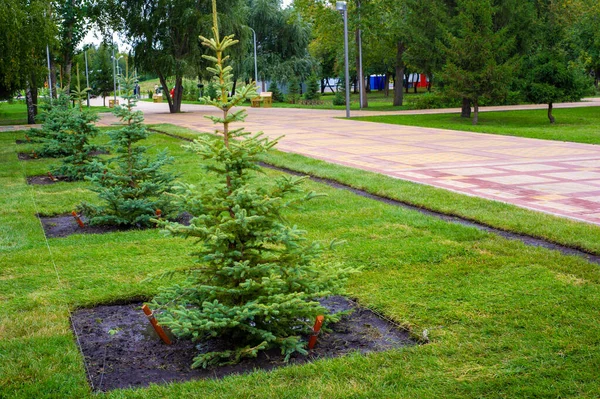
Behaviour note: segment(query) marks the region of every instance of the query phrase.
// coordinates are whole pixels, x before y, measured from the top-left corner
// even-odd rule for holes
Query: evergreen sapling
[[[287,209],[316,197],[314,192],[304,193],[299,186],[305,179],[301,177],[282,176],[269,184],[253,179],[260,170],[257,159],[276,144],[259,134],[252,135],[242,129],[231,129],[230,124],[245,120],[245,110],[231,111],[234,107],[257,95],[254,84],[239,89],[231,97],[232,68],[225,65],[224,51],[238,42],[230,36],[219,37],[216,16],[216,4],[213,0],[213,39],[201,38],[203,44],[216,54],[204,57],[215,65],[208,69],[213,75],[220,96],[215,100],[205,97],[203,101],[220,109],[223,115],[208,117],[222,127],[214,136],[202,137],[187,147],[206,161],[206,168],[217,180],[202,185],[200,189],[188,184],[181,184],[177,199],[193,217],[189,226],[165,221],[160,222],[166,233],[177,237],[194,238],[199,245],[195,254],[197,264],[184,271],[185,282],[162,289],[152,305],[161,311],[156,315],[161,324],[170,328],[175,335],[201,342],[218,337],[228,343],[227,347],[201,352],[194,360],[193,367],[205,367],[214,363],[229,364],[237,362],[244,357],[255,357],[260,350],[279,348],[287,360],[293,353],[306,354],[306,343],[302,337],[309,333],[316,316],[324,313],[328,321],[338,320],[340,315],[329,315],[316,299],[340,292],[351,270],[326,262],[316,263],[322,250],[319,244],[306,240],[304,231],[285,222],[284,213]]]
[[[159,153],[155,160],[150,160],[146,155],[147,147],[138,143],[147,138],[149,133],[143,124],[143,112],[133,110],[137,103],[137,96],[133,94],[136,79],[127,73],[120,81],[125,90],[126,106],[115,106],[113,113],[125,124],[122,128],[108,132],[111,150],[116,156],[105,165],[96,161],[96,165],[101,171],[88,178],[95,186],[91,189],[97,192],[104,204],[94,205],[85,202],[77,208],[89,218],[89,223],[93,225],[110,225],[144,227],[152,225],[151,218],[155,217],[158,208],[165,217],[172,213],[173,209],[166,194],[171,191],[175,175],[161,170],[163,166],[172,163],[173,158],[168,156],[166,150]]]
[[[77,69],[77,89],[72,91],[72,97],[75,101],[77,105],[74,107],[68,107],[67,111],[61,121],[60,129],[55,137],[56,145],[62,147],[66,156],[62,160],[62,165],[55,167],[52,171],[53,174],[63,176],[69,180],[83,180],[86,175],[89,175],[97,171],[97,163],[93,162],[94,156],[94,152],[99,148],[89,142],[99,133],[94,123],[99,119],[96,113],[82,107],[82,102],[89,88],[81,89],[79,72]]]

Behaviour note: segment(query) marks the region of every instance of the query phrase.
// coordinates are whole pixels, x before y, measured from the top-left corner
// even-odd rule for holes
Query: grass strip
[[[591,107],[568,108],[559,108],[554,110],[553,114],[556,118],[556,124],[550,124],[547,118],[547,110],[522,110],[491,112],[484,112],[480,113],[478,125],[473,125],[470,118],[461,118],[459,114],[387,115],[383,116],[357,117],[352,119],[363,121],[392,124],[435,128],[521,137],[592,144],[600,144],[600,107],[590,106]]]
[[[600,226],[521,208],[507,203],[469,196],[425,185],[398,179],[376,173],[333,164],[296,154],[273,151],[263,160],[270,164],[310,175],[335,181],[353,188],[421,208],[472,221],[501,230],[534,237],[596,255],[600,255]],[[193,130],[172,125],[154,125],[154,128],[189,140],[198,137],[199,133]]]

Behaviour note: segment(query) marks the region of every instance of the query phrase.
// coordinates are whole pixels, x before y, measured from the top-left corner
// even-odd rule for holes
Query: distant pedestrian
[[[158,90],[158,86],[156,83],[154,86],[154,92],[155,94],[159,94]]]
[[[174,98],[175,91],[175,87],[173,87],[170,92],[171,99],[172,98]]]

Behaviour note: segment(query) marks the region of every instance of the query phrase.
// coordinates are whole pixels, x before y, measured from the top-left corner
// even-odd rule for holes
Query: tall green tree
[[[45,0],[33,0],[25,2],[14,0],[3,0],[0,4],[0,97],[9,98],[18,90],[26,90],[27,113],[28,123],[34,124],[37,113],[37,106],[38,88],[43,86],[45,76],[47,76],[46,57],[46,46],[53,43],[56,30],[52,20],[46,17],[49,11],[49,2]]]
[[[577,63],[576,54],[569,54],[568,37],[568,27],[564,24],[559,23],[559,14],[563,10],[557,9],[557,4],[551,1],[539,1],[537,5],[538,18],[536,22],[537,32],[537,41],[535,46],[525,59],[523,71],[525,79],[525,93],[527,100],[536,103],[548,104],[548,118],[551,124],[555,122],[553,114],[553,104],[562,101],[579,101],[589,87],[589,79],[585,76],[583,67]]]
[[[514,63],[508,59],[513,41],[503,29],[495,30],[493,21],[494,9],[491,0],[459,0],[457,5],[458,13],[455,20],[456,28],[456,33],[448,35],[446,49],[447,62],[443,70],[442,76],[445,84],[444,88],[449,95],[470,100],[474,107],[473,124],[478,124],[479,106],[480,98],[493,99],[501,98],[507,94],[507,84],[514,69]]]
[[[183,92],[183,77],[198,75],[198,65],[203,63],[201,56],[202,52],[197,39],[198,35],[210,32],[210,0],[166,0],[162,1],[144,0],[96,0],[96,14],[101,24],[106,29],[113,29],[121,32],[124,38],[131,43],[135,64],[138,69],[153,73],[158,76],[172,113],[180,112]],[[223,24],[235,32],[240,32],[244,21],[245,9],[243,0],[220,0],[222,14],[218,15]],[[168,81],[171,76],[174,81],[174,96],[171,98]]]

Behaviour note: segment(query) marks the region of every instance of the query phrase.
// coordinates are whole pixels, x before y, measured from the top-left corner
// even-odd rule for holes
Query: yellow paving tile
[[[368,146],[354,147],[350,146],[348,147],[344,146],[340,146],[335,149],[340,150],[338,151],[354,154],[369,154],[403,152],[412,152],[421,151],[422,149],[418,147],[398,145],[366,145]],[[403,156],[399,154],[397,157],[399,158]]]
[[[568,197],[560,195],[543,195],[539,196],[535,196],[531,197],[531,198],[542,201],[553,201],[560,200],[568,198]]]

